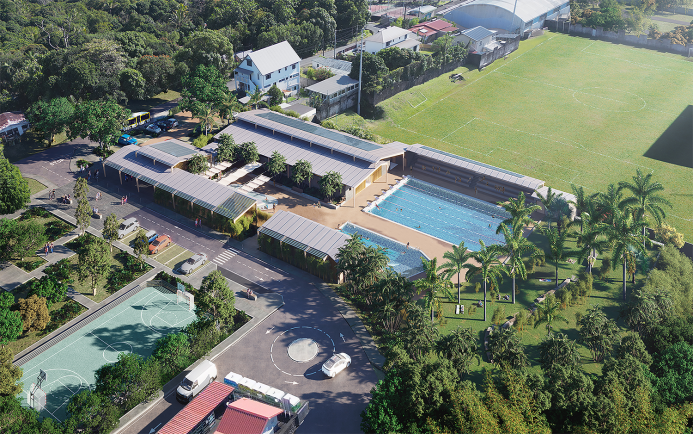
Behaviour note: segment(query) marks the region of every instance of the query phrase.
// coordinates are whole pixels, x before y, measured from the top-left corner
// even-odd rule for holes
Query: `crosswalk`
[[[218,263],[216,264],[222,265],[230,259],[237,255],[238,251],[235,250],[230,248],[225,248],[225,251],[220,254],[215,258],[214,257],[213,262]]]

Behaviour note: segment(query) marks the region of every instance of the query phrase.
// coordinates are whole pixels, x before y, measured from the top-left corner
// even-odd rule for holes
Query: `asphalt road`
[[[45,180],[54,185],[48,187],[60,187],[69,183],[77,179],[77,175],[70,172],[70,159],[76,160],[91,154],[91,142],[85,139],[77,139],[70,142],[52,147],[14,163],[24,175],[32,175],[40,181]]]

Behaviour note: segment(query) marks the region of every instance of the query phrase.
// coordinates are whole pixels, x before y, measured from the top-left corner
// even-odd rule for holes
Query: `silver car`
[[[198,253],[200,254],[196,254],[190,258],[181,265],[180,270],[181,274],[189,274],[207,261],[207,255],[203,253]]]
[[[130,218],[121,223],[118,229],[118,240],[124,237],[130,233],[140,228],[140,224],[136,218]]]

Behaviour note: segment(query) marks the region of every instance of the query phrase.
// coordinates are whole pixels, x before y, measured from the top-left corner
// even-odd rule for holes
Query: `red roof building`
[[[450,32],[457,31],[458,29],[455,25],[442,20],[433,20],[424,22],[411,27],[409,30],[422,37],[422,42],[430,42]]]
[[[22,112],[5,112],[0,114],[0,135],[4,136],[21,135],[29,128],[29,124]]]
[[[158,431],[159,434],[187,434],[197,427],[203,424],[211,425],[215,421],[216,417],[215,410],[219,409],[219,414],[224,409],[223,405],[230,399],[234,389],[232,386],[218,382],[213,382],[204,390],[182,409],[179,413]]]
[[[278,422],[277,416],[282,413],[281,409],[260,402],[245,398],[242,398],[229,404],[223,417],[214,434],[257,434],[272,433]]]

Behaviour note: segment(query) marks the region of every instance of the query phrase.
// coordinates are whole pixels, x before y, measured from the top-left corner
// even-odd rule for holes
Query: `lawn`
[[[146,263],[143,270],[132,271],[128,264],[128,258],[135,258],[113,246],[111,254],[111,272],[108,278],[100,281],[96,288],[96,296],[92,295],[93,291],[90,284],[90,278],[81,283],[77,278],[77,265],[79,260],[78,255],[74,255],[68,259],[71,264],[71,277],[75,282],[71,285],[75,291],[80,293],[97,303],[99,303],[123,287],[140,277],[152,268]],[[65,245],[69,248],[77,252],[81,250],[81,240],[78,238]]]
[[[688,85],[693,75],[693,64],[681,56],[549,32],[543,36],[522,42],[519,50],[511,54],[507,60],[499,60],[482,71],[459,68],[466,80],[452,83],[447,74],[394,96],[380,104],[384,111],[383,119],[367,122],[373,132],[387,139],[426,145],[542,180],[555,189],[571,192],[571,184],[584,186],[587,194],[605,190],[608,184],[630,179],[638,168],[651,174],[666,187],[666,195],[675,205],[668,213],[668,221],[689,239],[693,238],[693,196],[689,191],[693,168],[691,142],[690,117],[693,112],[693,87]]]
[[[152,108],[165,103],[171,101],[180,97],[180,93],[172,90],[161,93],[149,99],[144,100],[130,101],[125,107],[130,110],[134,113],[148,111]]]
[[[42,207],[37,207],[23,213],[19,219],[23,221],[28,220],[34,220],[45,228],[45,233],[51,243],[67,234],[76,227],[59,219],[46,211]],[[42,253],[40,257],[35,255],[30,256],[19,259],[11,260],[12,263],[28,272],[32,271],[46,262]]]
[[[32,178],[28,178],[24,178],[28,183],[30,191],[30,194],[33,195],[46,189],[47,187],[38,181]]]

